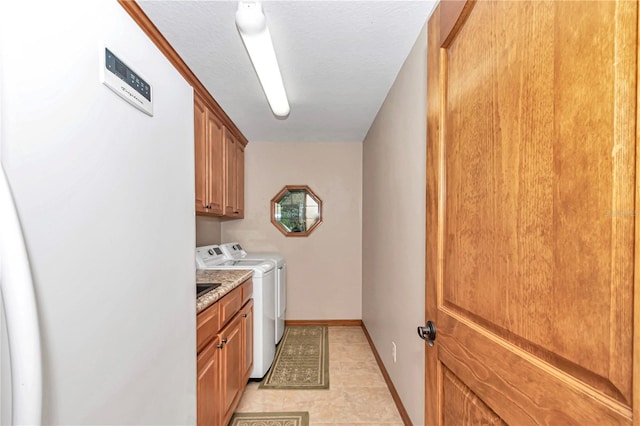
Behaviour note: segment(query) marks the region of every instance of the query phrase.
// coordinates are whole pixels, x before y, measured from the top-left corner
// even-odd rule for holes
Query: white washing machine
[[[279,343],[284,333],[286,312],[286,281],[287,267],[285,258],[280,253],[263,253],[257,252],[247,253],[238,242],[232,242],[219,245],[227,259],[236,260],[240,259],[253,260],[270,260],[276,265],[276,287],[275,298],[276,302],[275,309],[275,316],[276,320],[275,329],[275,344]]]
[[[196,264],[198,269],[222,270],[235,269],[253,269],[254,322],[253,326],[254,334],[253,346],[254,350],[254,365],[250,377],[256,379],[262,379],[272,365],[275,354],[275,275],[275,266],[273,262],[264,260],[242,259],[230,260],[226,258],[219,246],[215,245],[196,247]]]

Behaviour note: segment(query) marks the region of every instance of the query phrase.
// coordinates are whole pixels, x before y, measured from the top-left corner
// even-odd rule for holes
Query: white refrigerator
[[[2,424],[119,425],[196,424],[195,250],[193,118],[193,91],[184,80],[115,0],[4,1],[0,1],[0,163],[0,270],[3,310],[0,328],[0,418]],[[101,69],[106,46],[151,87],[153,115],[149,115],[124,100],[102,82]]]

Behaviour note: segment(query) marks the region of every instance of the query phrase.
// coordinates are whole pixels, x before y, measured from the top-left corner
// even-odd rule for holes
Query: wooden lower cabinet
[[[243,376],[242,366],[243,362],[242,351],[243,344],[242,325],[242,319],[238,314],[228,326],[223,329],[219,335],[222,343],[220,368],[221,370],[221,384],[220,395],[223,418],[222,424],[226,425],[233,414],[233,410],[237,404],[234,404],[240,397],[246,383],[241,383]]]
[[[253,299],[250,299],[243,308],[240,313],[242,324],[242,331],[244,338],[242,353],[242,359],[243,361],[241,370],[243,371],[242,377],[244,383],[249,379],[253,366]]]
[[[220,352],[218,348],[219,339],[217,338],[212,341],[198,354],[197,361],[197,419],[198,425],[215,425],[219,424],[220,413],[219,406],[220,404],[216,402],[219,394],[219,390],[220,376],[219,372],[220,362]]]
[[[253,366],[253,299],[249,298],[242,306],[238,302],[246,300],[246,292],[252,288],[252,281],[248,280],[198,315],[197,319],[198,327],[197,342],[208,342],[198,351],[197,366],[197,426],[220,426],[227,425],[242,395]],[[220,323],[215,326],[215,322],[219,319]]]

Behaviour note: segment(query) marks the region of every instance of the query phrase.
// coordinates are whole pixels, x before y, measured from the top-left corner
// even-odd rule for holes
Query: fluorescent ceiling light
[[[290,111],[289,105],[272,42],[269,30],[266,24],[266,19],[260,2],[239,2],[236,14],[236,25],[263,89],[265,95],[274,114],[279,117],[286,117]]]

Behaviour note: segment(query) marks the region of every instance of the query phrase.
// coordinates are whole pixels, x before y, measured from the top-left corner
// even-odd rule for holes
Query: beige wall
[[[206,217],[196,216],[196,246],[219,244],[221,241],[221,221],[219,218],[211,217]]]
[[[424,322],[425,237],[426,113],[426,29],[424,27],[371,127],[363,144],[363,320],[414,425],[424,424],[424,343],[416,335],[416,327]],[[397,346],[397,363],[393,362],[391,355],[392,340]]]
[[[288,279],[287,319],[362,319],[361,303],[362,299],[362,142],[336,143],[252,142],[247,145],[245,160],[245,219],[221,222],[223,242],[238,241],[249,251],[278,251],[287,259]],[[307,238],[286,237],[270,223],[270,200],[287,184],[292,185],[308,185],[323,201],[323,223]]]

